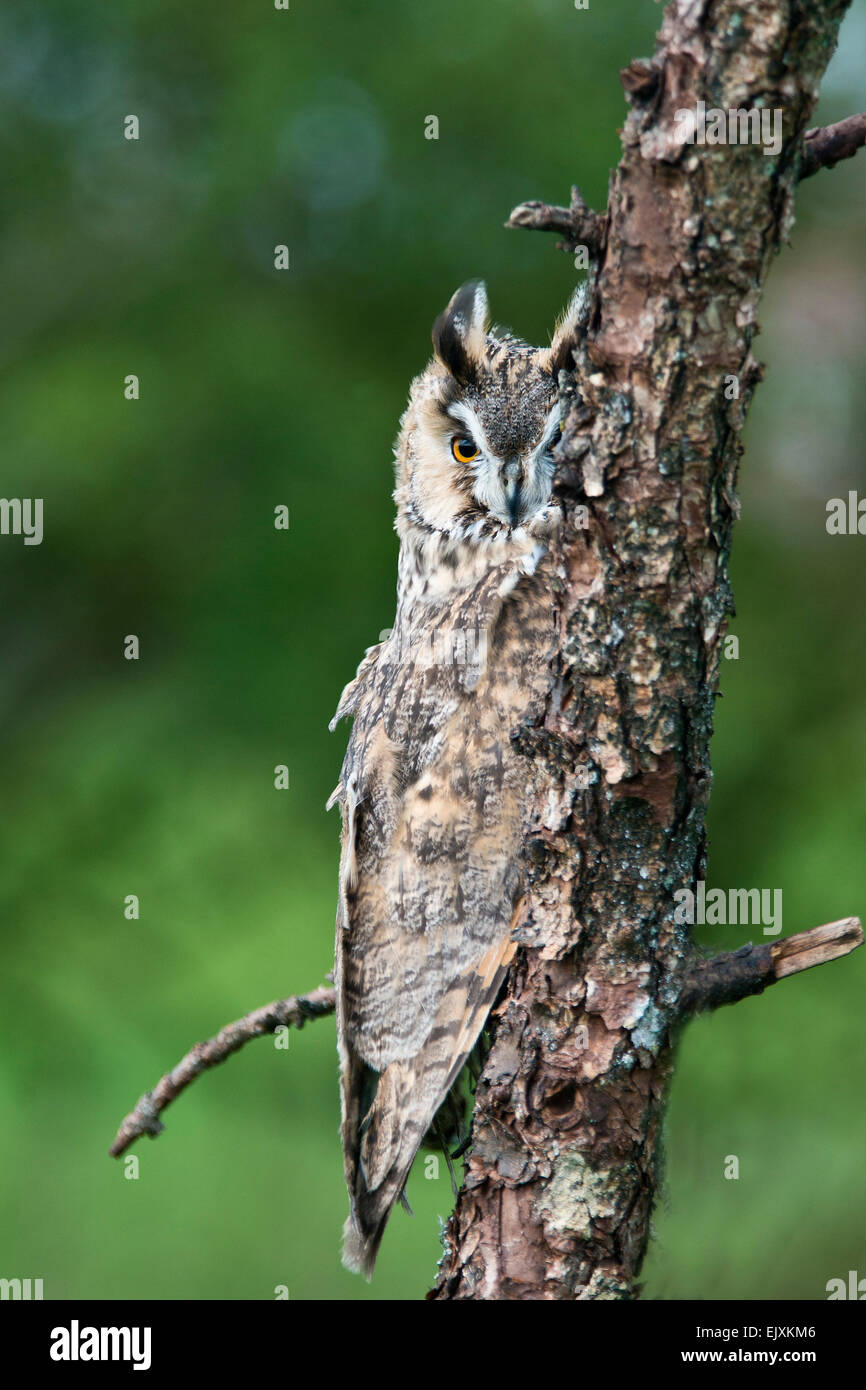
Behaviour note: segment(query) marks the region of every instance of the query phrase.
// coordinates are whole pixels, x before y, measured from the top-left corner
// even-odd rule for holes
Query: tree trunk
[[[528,204],[513,216],[513,225],[552,226],[589,247],[591,314],[584,344],[563,388],[567,409],[558,484],[569,519],[559,546],[559,646],[545,720],[520,734],[518,745],[538,768],[542,785],[525,829],[526,906],[519,932],[521,947],[499,1010],[494,1041],[478,1088],[471,1154],[432,1299],[624,1299],[635,1297],[659,1175],[660,1137],[677,1033],[688,1013],[742,996],[787,973],[785,943],[738,954],[743,981],[730,983],[731,957],[718,969],[697,964],[688,926],[677,921],[674,894],[705,878],[705,818],[711,782],[709,747],[723,636],[732,605],[728,569],[742,425],[760,370],[751,352],[758,303],[771,258],[789,232],[805,130],[846,4],[839,0],[757,0],[749,5],[671,0],[652,62],[634,62],[622,75],[631,106],[605,219],[587,211],[577,196],[569,211]],[[782,110],[783,140],[777,156],[757,144],[679,144],[675,112],[708,108]]]

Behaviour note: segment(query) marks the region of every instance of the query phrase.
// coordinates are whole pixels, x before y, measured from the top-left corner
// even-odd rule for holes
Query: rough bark
[[[695,951],[686,926],[676,923],[674,894],[705,875],[705,817],[711,781],[709,748],[725,621],[732,608],[728,567],[742,424],[761,370],[751,352],[758,304],[770,261],[789,231],[804,134],[846,5],[842,0],[757,0],[749,5],[676,0],[667,7],[654,59],[628,67],[622,77],[631,108],[605,215],[575,214],[594,234],[590,321],[584,346],[564,387],[567,407],[558,486],[571,521],[562,538],[557,602],[562,640],[544,724],[521,731],[519,745],[544,773],[524,842],[528,892],[518,952],[478,1091],[468,1175],[449,1226],[434,1299],[625,1299],[635,1296],[659,1174],[659,1141],[677,1031],[687,1011],[722,1001],[695,988]],[[673,113],[701,101],[716,108],[782,108],[782,153],[770,158],[756,145],[678,145]],[[775,973],[768,947],[751,970],[759,988]],[[513,224],[569,228],[536,212]],[[573,524],[577,504],[589,507],[589,528]],[[731,377],[738,382],[738,398],[725,399]]]

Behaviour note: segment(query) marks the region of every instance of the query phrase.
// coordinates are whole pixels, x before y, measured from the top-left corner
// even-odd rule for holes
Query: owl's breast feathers
[[[509,936],[520,893],[519,846],[531,766],[511,745],[511,733],[540,712],[547,687],[553,634],[549,585],[543,572],[527,577],[511,564],[490,569],[482,579],[433,603],[413,605],[387,641],[370,650],[342,697],[336,718],[351,713],[354,722],[335,799],[341,802],[343,829],[336,953],[338,1041],[341,1062],[342,1140],[351,1211],[345,1230],[344,1262],[370,1275],[387,1216],[400,1195],[418,1147],[477,1039],[516,949]]]

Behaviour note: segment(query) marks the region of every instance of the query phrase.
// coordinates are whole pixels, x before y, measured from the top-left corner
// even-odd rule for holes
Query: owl
[[[369,649],[339,703],[331,728],[345,715],[354,720],[338,785],[328,804],[341,803],[342,833],[335,971],[344,1165],[351,1209],[344,1230],[344,1264],[370,1277],[388,1216],[404,1190],[414,1157],[474,1048],[517,948],[511,933],[521,914],[521,831],[533,788],[531,760],[517,750],[513,736],[542,717],[555,638],[548,549],[562,513],[551,497],[555,446],[560,432],[559,371],[570,365],[582,323],[583,299],[576,294],[547,348],[534,348],[508,334],[488,329],[486,288],[475,280],[458,290],[433,326],[434,358],[413,383],[395,447],[397,530],[400,539],[396,621],[387,639]]]

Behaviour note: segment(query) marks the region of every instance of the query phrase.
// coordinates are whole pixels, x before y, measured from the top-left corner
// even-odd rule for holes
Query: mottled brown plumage
[[[575,300],[548,349],[533,349],[510,337],[487,333],[485,288],[475,281],[459,290],[434,326],[435,358],[413,384],[396,448],[397,529],[401,540],[396,625],[388,640],[368,651],[334,718],[351,715],[354,721],[335,799],[342,805],[343,837],[336,947],[338,1042],[341,1068],[342,1140],[351,1211],[345,1229],[344,1261],[370,1275],[388,1215],[404,1188],[415,1153],[480,1033],[515,951],[510,929],[521,905],[520,832],[530,790],[531,763],[514,749],[511,734],[541,716],[554,640],[547,548],[559,515],[549,497],[558,424],[557,369],[565,363],[579,322],[580,302]]]

